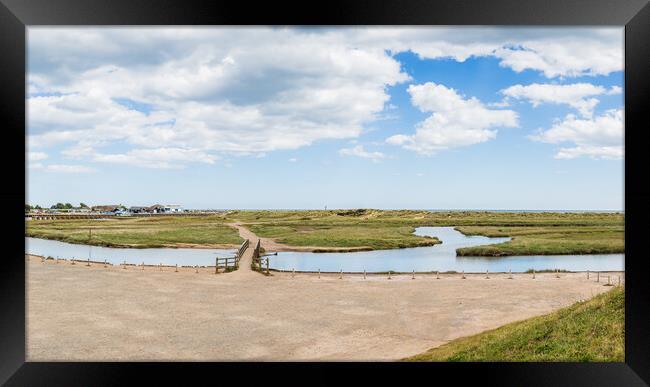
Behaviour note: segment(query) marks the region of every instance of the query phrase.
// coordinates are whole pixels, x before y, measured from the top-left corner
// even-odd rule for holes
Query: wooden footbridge
[[[269,274],[269,258],[262,258],[260,253],[261,247],[261,240],[258,239],[257,243],[253,245],[248,238],[244,240],[244,241],[237,251],[235,257],[229,258],[216,258],[216,272],[218,272],[219,268],[223,268],[226,271],[230,271],[234,269],[241,273],[257,271],[267,274]],[[266,266],[264,269],[264,263]]]

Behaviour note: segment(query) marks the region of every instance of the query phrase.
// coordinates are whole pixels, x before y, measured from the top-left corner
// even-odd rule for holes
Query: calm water
[[[235,250],[217,249],[162,248],[135,249],[131,248],[113,248],[66,243],[58,241],[26,237],[26,252],[30,254],[70,259],[71,258],[84,260],[88,259],[101,262],[106,261],[115,265],[123,263],[126,259],[126,263],[153,265],[161,264],[168,265],[178,264],[180,266],[187,265],[214,266],[216,257],[231,257],[235,255]]]
[[[562,269],[572,271],[590,270],[594,271],[615,270],[624,270],[624,254],[596,255],[527,256],[493,257],[457,257],[455,252],[456,248],[506,242],[511,238],[491,238],[479,236],[466,236],[450,227],[421,227],[416,229],[415,235],[438,237],[443,243],[435,246],[403,249],[347,253],[323,253],[279,252],[277,257],[271,256],[270,266],[275,269],[303,271],[331,271],[362,272],[364,269],[369,272],[375,272],[392,270],[401,272],[420,271],[447,271],[484,272],[488,270],[492,272],[504,272],[510,270],[514,272],[521,272],[531,269],[541,270],[546,269]]]
[[[465,236],[451,227],[421,227],[416,229],[415,235],[438,237],[443,243],[434,246],[403,249],[344,253],[279,252],[277,256],[270,256],[270,268],[285,270],[336,272],[342,269],[347,272],[374,272],[391,270],[404,272],[417,271],[447,271],[484,272],[488,270],[492,272],[520,272],[528,270],[559,269],[574,271],[586,271],[624,270],[624,254],[594,255],[526,256],[494,257],[457,257],[455,252],[456,248],[506,242],[511,238],[493,238],[478,236]],[[144,249],[112,248],[72,244],[56,241],[33,238],[26,238],[26,252],[31,254],[65,258],[88,259],[99,261],[106,259],[109,263],[118,264],[124,262],[138,264],[144,261],[145,264],[186,265],[214,265],[215,257],[227,257],[234,256],[236,250],[166,248]]]

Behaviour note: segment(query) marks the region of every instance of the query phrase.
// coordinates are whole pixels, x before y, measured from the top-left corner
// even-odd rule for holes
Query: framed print
[[[2,117],[5,125],[6,209],[8,250],[3,278],[1,380],[9,385],[136,384],[139,377],[185,380],[190,375],[216,381],[213,375],[236,374],[245,380],[303,373],[289,380],[332,384],[349,371],[358,382],[420,376],[503,385],[644,385],[648,384],[647,286],[642,249],[648,211],[645,177],[645,112],[648,101],[649,9],[646,1],[544,2],[344,2],[324,3],[311,8],[280,3],[249,4],[221,3],[30,1],[3,0],[0,9],[2,58]]]

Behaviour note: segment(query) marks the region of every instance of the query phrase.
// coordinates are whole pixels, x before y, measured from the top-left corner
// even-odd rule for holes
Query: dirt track
[[[221,274],[187,271],[174,272],[174,268],[130,268],[76,265],[27,258],[27,357],[28,361],[85,360],[104,361],[119,360],[390,360],[416,354],[455,338],[494,328],[509,322],[545,313],[607,290],[602,272],[601,283],[596,283],[594,275],[587,281],[585,273],[538,274],[533,281],[531,274],[515,274],[512,280],[505,274],[491,274],[489,280],[482,274],[469,275],[463,280],[460,275],[418,276],[413,281],[410,275],[393,276],[390,281],[384,276],[345,275],[340,280],[337,273],[325,275],[276,273],[269,278],[255,272]]]

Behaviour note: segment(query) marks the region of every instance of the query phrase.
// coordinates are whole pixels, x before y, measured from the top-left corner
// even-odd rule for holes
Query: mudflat
[[[36,257],[26,256],[27,361],[88,361],[181,360],[217,361],[240,360],[394,360],[417,354],[462,336],[470,335],[515,321],[546,313],[611,289],[604,285],[609,274],[614,284],[623,273],[601,273],[599,284],[594,274],[588,280],[586,273],[561,273],[558,279],[554,273],[514,274],[511,280],[507,274],[466,274],[466,280],[459,274],[423,275],[393,275],[390,280],[384,275],[345,274],[339,280],[339,274],[275,273],[269,277],[247,270],[217,274],[208,271],[164,269],[109,266],[45,262]]]

